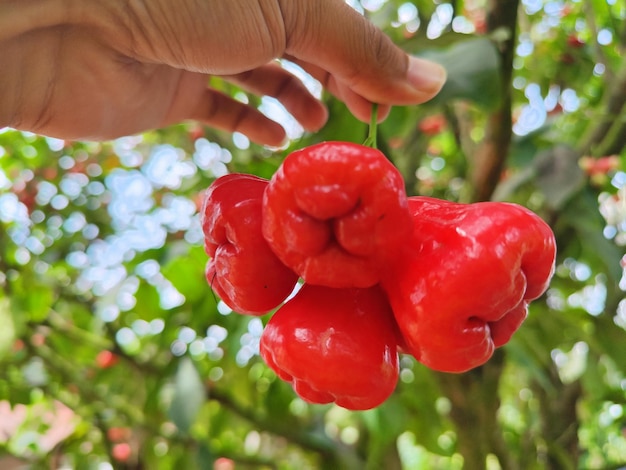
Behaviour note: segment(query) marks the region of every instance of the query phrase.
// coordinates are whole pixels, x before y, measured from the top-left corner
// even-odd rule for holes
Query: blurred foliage
[[[451,2],[350,1],[409,52],[441,61],[451,77],[439,98],[419,107],[395,108],[378,130],[379,147],[403,172],[409,193],[472,202],[479,188],[493,199],[518,202],[541,214],[556,232],[559,250],[555,279],[546,295],[531,305],[529,318],[509,343],[484,367],[461,375],[434,374],[409,357],[402,357],[401,379],[394,396],[379,408],[361,413],[303,403],[258,358],[258,342],[265,319],[234,314],[214,296],[204,278],[205,258],[197,211],[203,189],[225,171],[247,172],[269,178],[289,151],[323,140],[364,141],[368,127],[354,119],[342,104],[324,94],[331,115],[326,127],[312,136],[292,127],[290,147],[277,151],[253,146],[243,138],[188,124],[104,143],[65,142],[6,129],[0,130],[0,456],[0,468],[11,455],[29,468],[342,469],[606,469],[626,466],[626,276],[626,63],[626,8],[622,2],[608,0],[493,2],[463,0]],[[264,98],[258,104],[269,112],[278,112],[276,103]],[[242,98],[246,93],[216,80],[223,90]],[[485,169],[496,172],[492,183],[481,177]]]

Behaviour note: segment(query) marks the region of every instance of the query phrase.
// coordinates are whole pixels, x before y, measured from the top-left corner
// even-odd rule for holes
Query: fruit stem
[[[368,135],[363,145],[377,149],[377,139],[378,107],[378,103],[373,103],[372,106],[371,117],[369,126]]]

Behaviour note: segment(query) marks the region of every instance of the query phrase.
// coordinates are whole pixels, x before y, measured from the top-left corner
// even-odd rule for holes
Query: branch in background
[[[624,117],[626,113],[626,70],[624,66],[616,73],[609,69],[606,63],[607,69],[605,75],[606,91],[604,105],[604,112],[593,121],[595,124],[583,139],[580,148],[583,154],[598,156],[605,156],[618,153],[626,146],[626,121]],[[626,49],[626,27],[621,23],[613,21],[612,26],[618,39],[616,46],[622,54]],[[596,38],[593,4],[588,0],[584,4],[587,21],[592,33]]]
[[[472,200],[477,201],[489,200],[499,181],[509,150],[512,134],[512,92],[511,88],[512,74],[512,66],[515,52],[517,17],[519,0],[489,0],[486,20],[488,32],[504,31],[508,33],[506,38],[498,44],[501,58],[501,101],[499,107],[486,118],[485,137],[477,151],[473,156],[470,178],[473,193]]]
[[[252,408],[244,406],[227,393],[211,385],[207,391],[209,399],[217,401],[220,405],[253,424],[256,429],[268,432],[284,438],[306,450],[319,454],[325,463],[341,464],[340,468],[348,469],[352,468],[357,469],[363,468],[364,464],[356,455],[355,451],[340,443],[329,438],[323,434],[304,431],[275,420],[271,418],[267,419],[261,416]]]
[[[565,384],[560,380],[555,364],[551,361],[548,376],[552,386],[548,388],[539,384],[534,385],[533,390],[538,397],[542,421],[542,435],[546,441],[545,459],[546,469],[554,470],[569,469],[573,470],[578,468],[579,450],[578,432],[579,424],[577,413],[577,405],[582,393],[582,387],[579,380]]]
[[[517,470],[519,467],[512,457],[503,437],[503,433],[497,415],[500,406],[499,391],[499,385],[504,363],[504,350],[498,349],[491,360],[481,367],[462,374],[456,374],[436,373],[439,385],[451,404],[450,416],[455,425],[457,436],[457,449],[463,457],[465,467],[478,470],[485,468],[487,457],[491,454],[496,456],[502,469]]]
[[[458,439],[458,450],[463,456],[466,468],[478,469],[485,468],[487,458],[490,454],[496,456],[502,468],[516,470],[518,467],[505,443],[501,427],[497,416],[500,404],[499,397],[499,385],[504,365],[504,352],[498,349],[489,362],[481,367],[464,374],[436,374],[442,391],[450,399],[452,406],[450,416],[456,427]],[[469,177],[473,193],[471,197],[472,201],[484,201],[490,199],[498,183],[508,155],[512,136],[512,80],[517,28],[518,0],[488,0],[486,21],[488,33],[492,33],[506,31],[506,38],[499,43],[501,87],[500,94],[501,98],[498,108],[487,116],[484,139],[470,156],[472,157]]]
[[[591,45],[595,62],[603,64],[605,68],[604,76],[607,83],[613,83],[614,79],[614,71],[611,69],[610,64],[601,46],[597,40],[599,30],[595,20],[594,6],[591,0],[585,0],[582,7],[586,19],[587,25],[591,33],[592,40]]]
[[[604,156],[619,152],[623,148],[626,143],[626,138],[624,132],[626,125],[624,118],[620,119],[626,111],[626,66],[623,66],[615,78],[613,82],[608,85],[608,92],[605,96],[604,108],[604,112],[594,120],[595,124],[582,141],[580,148],[581,153],[587,155]]]
[[[608,156],[618,154],[626,147],[626,109],[623,110],[622,117],[614,122],[604,139],[597,148],[597,152],[598,156]]]
[[[99,390],[94,381],[88,379],[81,369],[77,368],[76,364],[66,359],[46,344],[41,345],[25,342],[25,346],[29,351],[31,356],[40,358],[48,369],[61,377],[64,383],[74,385],[81,397],[81,403],[89,403],[95,411],[97,413],[105,409],[114,410],[125,416],[135,425],[143,425],[145,422],[145,416],[142,411],[129,404],[125,401]],[[70,408],[75,409],[75,404],[70,404],[60,400]]]

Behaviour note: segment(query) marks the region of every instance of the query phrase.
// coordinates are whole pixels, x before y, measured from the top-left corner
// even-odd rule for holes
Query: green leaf
[[[10,310],[10,302],[5,298],[0,298],[0,360],[2,360],[10,351],[15,340],[16,334],[16,329]]]
[[[206,395],[204,385],[198,372],[190,358],[183,358],[180,362],[175,376],[174,389],[174,393],[169,410],[169,414],[170,418],[178,428],[184,433],[188,433],[206,400]]]
[[[193,304],[199,301],[207,295],[211,295],[211,289],[205,278],[205,266],[209,258],[201,247],[194,247],[185,253],[171,259],[166,265],[162,267],[162,273],[186,299],[186,301]]]
[[[568,200],[581,190],[585,183],[585,176],[578,164],[579,154],[573,149],[564,145],[559,145],[539,153],[535,158],[533,162],[533,167],[536,174],[536,184],[545,196],[546,204],[551,208],[556,210],[562,208]]]
[[[574,229],[576,238],[581,241],[584,258],[600,262],[604,267],[604,271],[611,281],[617,285],[622,275],[622,269],[619,262],[622,256],[622,252],[613,241],[607,239],[603,234],[605,222],[599,212],[597,200],[591,192],[587,190],[582,191],[563,208],[560,223],[566,226],[563,230]]]
[[[158,318],[162,318],[164,312],[160,306],[160,298],[157,289],[149,284],[141,283],[135,294],[137,300],[134,312],[142,319],[148,321]]]
[[[327,124],[317,133],[306,136],[300,140],[294,142],[295,148],[300,148],[324,141],[341,141],[352,142],[362,144],[367,136],[368,125],[356,119],[345,105],[345,104],[331,97],[327,102],[329,117]]]
[[[196,452],[196,459],[198,466],[198,468],[203,469],[213,468],[214,463],[214,459],[210,449],[206,443],[201,443],[199,447]]]
[[[29,275],[21,276],[17,279],[13,281],[12,288],[11,308],[15,316],[27,317],[31,321],[37,323],[46,319],[55,300],[55,295],[53,290],[50,286],[34,280]]]
[[[613,321],[613,315],[604,314],[592,319],[594,324],[594,333],[591,345],[606,353],[613,361],[616,367],[620,369],[622,373],[626,372],[626,365],[623,363],[626,356],[626,343],[624,340],[624,330]]]
[[[430,103],[434,104],[442,104],[452,100],[469,100],[486,109],[494,109],[499,105],[501,92],[500,57],[495,44],[487,38],[474,38],[469,40],[458,42],[447,48],[425,52],[419,56],[438,63],[445,67],[448,75],[446,83],[438,94]]]

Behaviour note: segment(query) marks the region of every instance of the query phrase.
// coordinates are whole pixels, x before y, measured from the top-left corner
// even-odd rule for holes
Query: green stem
[[[371,116],[368,133],[368,136],[363,145],[377,149],[377,141],[378,107],[378,103],[372,103],[372,109]]]

